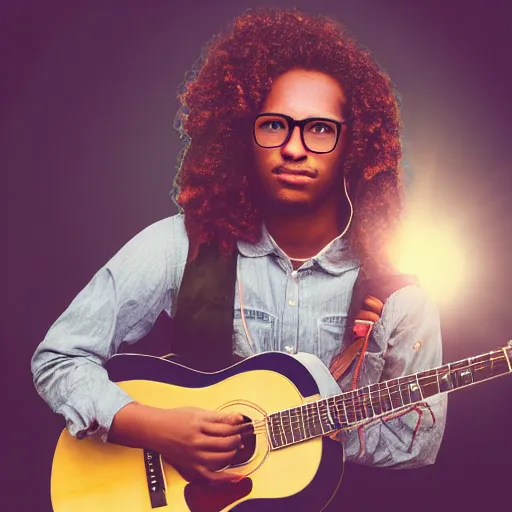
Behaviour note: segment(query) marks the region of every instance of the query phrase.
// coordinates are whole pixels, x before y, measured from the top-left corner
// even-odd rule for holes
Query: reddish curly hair
[[[354,207],[354,218],[349,233],[350,240],[368,275],[390,270],[391,266],[387,257],[387,247],[397,227],[402,209],[400,167],[401,151],[398,101],[391,81],[366,50],[359,46],[340,23],[328,17],[310,15],[294,10],[263,8],[249,11],[235,19],[229,31],[216,37],[206,45],[201,57],[184,83],[179,96],[181,103],[175,125],[184,141],[184,147],[178,158],[178,171],[174,184],[173,199],[185,215],[185,225],[191,242],[197,247],[202,243],[215,241],[226,254],[233,248],[236,240],[257,241],[261,233],[261,216],[248,175],[251,168],[251,138],[242,134],[250,134],[254,118],[258,113],[275,79],[287,71],[297,68],[324,72],[337,79],[343,88],[347,99],[347,119],[351,132],[351,147],[343,165]]]

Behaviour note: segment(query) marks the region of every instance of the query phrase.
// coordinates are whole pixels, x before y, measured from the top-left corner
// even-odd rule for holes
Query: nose
[[[296,125],[293,130],[289,140],[281,148],[281,152],[284,159],[295,160],[299,160],[303,159],[307,157],[307,150],[304,146],[301,139],[300,132],[300,128]]]

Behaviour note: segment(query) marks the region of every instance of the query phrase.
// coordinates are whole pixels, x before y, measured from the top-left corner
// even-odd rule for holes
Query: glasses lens
[[[260,117],[256,120],[254,132],[256,141],[260,146],[268,148],[277,147],[283,144],[288,134],[288,124],[285,118],[273,115],[275,116],[264,116]]]
[[[315,120],[306,124],[304,128],[304,141],[307,147],[310,151],[321,152],[329,152],[333,150],[336,144],[337,138],[337,125],[327,120]]]

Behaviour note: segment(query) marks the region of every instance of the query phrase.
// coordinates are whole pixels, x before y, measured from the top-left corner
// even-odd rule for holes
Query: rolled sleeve
[[[439,316],[437,308],[424,290],[416,286],[408,286],[396,292],[386,301],[381,318],[375,325],[372,337],[372,350],[366,353],[358,388],[377,382],[389,380],[437,367],[442,364],[442,342]],[[362,427],[363,444],[357,430],[344,431],[337,434],[336,439],[344,443],[347,460],[360,464],[379,467],[400,468],[409,468],[422,466],[434,463],[441,444],[445,428],[447,407],[447,394],[440,394],[422,401],[429,407],[419,407],[394,418],[381,418]],[[338,382],[340,389],[346,391],[352,388],[353,369]],[[333,386],[331,382],[329,386],[331,395]],[[327,389],[327,384],[322,385]]]
[[[130,240],[91,280],[52,326],[32,357],[31,366],[36,390],[53,411],[63,415],[70,434],[79,438],[94,435],[105,441],[114,416],[123,407],[133,401],[118,385],[110,381],[103,365],[119,348],[122,342],[134,343],[148,332],[161,312],[171,308],[173,284],[168,272],[169,256],[166,245],[171,237],[169,218],[150,226]],[[186,256],[186,245],[183,249]]]

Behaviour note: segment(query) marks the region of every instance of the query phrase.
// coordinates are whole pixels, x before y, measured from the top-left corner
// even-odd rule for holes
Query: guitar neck
[[[437,368],[371,385],[272,414],[267,417],[267,424],[272,447],[276,449],[309,439],[325,435],[341,429],[349,429],[375,419],[396,413],[435,395],[460,389],[501,376],[512,373],[512,341],[508,346],[485,354],[441,366]]]

